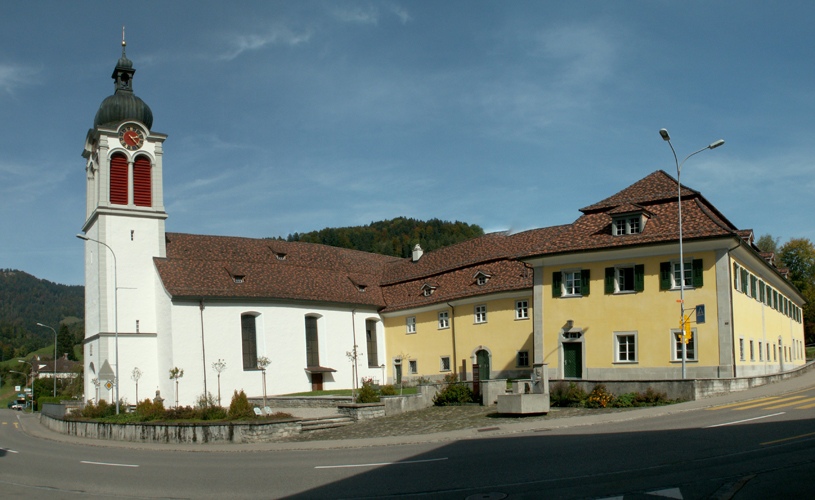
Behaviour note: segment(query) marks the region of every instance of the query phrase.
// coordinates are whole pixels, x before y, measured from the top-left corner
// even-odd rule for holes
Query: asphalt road
[[[606,416],[577,425],[559,421],[541,422],[523,428],[473,431],[471,438],[444,441],[445,435],[410,444],[377,446],[375,441],[310,444],[312,449],[254,449],[240,446],[205,448],[200,446],[183,451],[149,447],[100,445],[52,440],[22,432],[37,422],[16,412],[0,409],[0,499],[150,498],[241,499],[282,498],[507,499],[643,498],[724,499],[815,498],[815,424],[815,388],[809,388],[815,374],[803,376],[788,394],[777,395],[780,390],[790,390],[790,385],[752,392],[753,401],[708,400],[706,409],[696,402],[653,413],[646,410]],[[492,437],[492,433],[509,431],[513,433]],[[741,400],[752,396],[741,392]]]

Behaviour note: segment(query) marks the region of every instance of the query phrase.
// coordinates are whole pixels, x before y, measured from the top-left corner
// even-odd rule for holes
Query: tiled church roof
[[[678,239],[677,181],[660,169],[605,200],[582,209],[583,214],[572,224],[535,229],[518,233],[494,233],[426,253],[417,261],[315,244],[274,240],[167,233],[167,259],[154,259],[165,289],[174,297],[230,297],[317,301],[374,306],[388,312],[490,293],[527,289],[532,287],[532,271],[520,259],[549,255],[671,242]],[[748,231],[739,231],[698,192],[682,186],[683,240],[725,237],[744,237]],[[613,215],[637,212],[647,214],[640,234],[612,236]],[[490,276],[486,284],[478,285],[474,279],[478,270]],[[433,288],[431,295],[422,294],[422,286],[430,282]]]

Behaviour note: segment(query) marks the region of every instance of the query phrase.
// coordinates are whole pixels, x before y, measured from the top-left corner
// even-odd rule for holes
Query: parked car
[[[23,406],[17,403],[13,403],[15,404],[11,404],[10,408],[14,410],[22,411],[23,407]]]

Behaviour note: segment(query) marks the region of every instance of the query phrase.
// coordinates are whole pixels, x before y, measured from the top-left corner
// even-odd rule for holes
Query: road
[[[608,499],[720,499],[815,498],[815,485],[810,478],[815,468],[815,388],[804,387],[790,393],[706,408],[696,407],[642,419],[628,412],[622,421],[599,420],[592,425],[536,428],[492,438],[489,429],[465,440],[353,448],[353,442],[334,442],[315,449],[246,451],[246,447],[234,446],[212,451],[200,446],[194,451],[172,451],[164,449],[90,445],[44,439],[24,433],[20,413],[0,409],[0,499],[43,497],[51,499],[103,498],[200,499],[318,498],[471,499]]]

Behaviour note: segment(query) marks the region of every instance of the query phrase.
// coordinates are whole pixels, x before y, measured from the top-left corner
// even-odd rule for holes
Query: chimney
[[[417,262],[422,256],[423,255],[423,251],[419,244],[416,244],[412,252],[412,260],[413,262]]]

